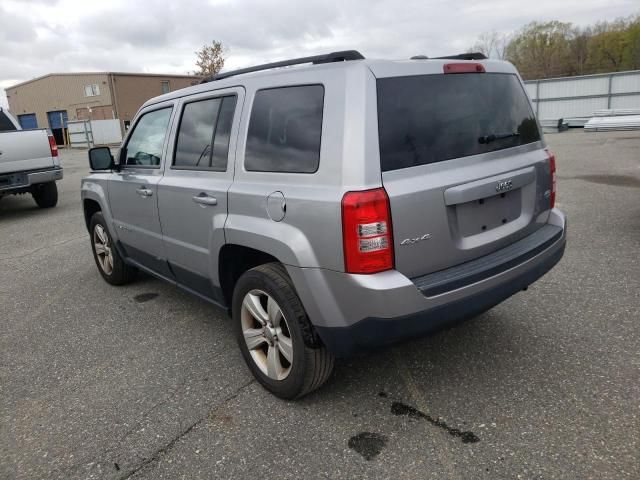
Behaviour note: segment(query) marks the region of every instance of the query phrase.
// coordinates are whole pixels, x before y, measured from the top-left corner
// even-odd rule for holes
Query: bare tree
[[[469,52],[479,52],[490,58],[496,58],[494,59],[504,60],[505,58],[506,47],[509,40],[507,35],[494,31],[486,32],[481,34],[475,44],[469,48]]]
[[[225,59],[226,49],[220,41],[213,40],[210,45],[204,45],[201,49],[196,52],[197,59],[195,63],[198,68],[194,73],[201,76],[209,76],[217,74],[224,67]]]

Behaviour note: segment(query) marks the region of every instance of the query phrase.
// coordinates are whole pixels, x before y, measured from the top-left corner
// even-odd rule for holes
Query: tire
[[[32,195],[38,207],[43,208],[47,208],[56,207],[58,200],[58,192],[57,187],[55,181],[46,183],[35,185],[33,190]]]
[[[109,284],[118,286],[127,284],[133,281],[137,274],[137,269],[126,264],[120,255],[110,234],[103,216],[101,212],[96,212],[92,217],[90,223],[90,238],[93,255],[99,271],[102,276]]]
[[[240,349],[249,369],[261,385],[276,396],[285,399],[299,398],[318,388],[326,382],[332,372],[334,365],[334,357],[321,343],[315,333],[307,315],[283,266],[277,263],[269,263],[249,270],[242,275],[235,286],[232,304],[234,331]],[[286,353],[293,359],[288,362]],[[254,348],[250,350],[248,340]],[[245,331],[249,339],[245,340]],[[282,315],[278,316],[277,308]]]

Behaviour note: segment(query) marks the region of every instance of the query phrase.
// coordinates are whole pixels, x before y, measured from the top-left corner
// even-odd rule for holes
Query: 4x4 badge
[[[427,233],[419,237],[413,238],[408,238],[403,240],[400,244],[403,245],[407,245],[414,244],[421,241],[427,240],[431,238],[431,234]]]

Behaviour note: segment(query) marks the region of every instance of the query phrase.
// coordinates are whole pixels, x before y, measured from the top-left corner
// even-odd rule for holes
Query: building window
[[[87,97],[96,96],[100,95],[100,91],[99,86],[98,84],[89,84],[91,85],[86,85],[84,86],[85,96]]]
[[[170,92],[170,88],[169,81],[167,80],[163,81],[161,81],[162,91],[163,94],[169,93]]]

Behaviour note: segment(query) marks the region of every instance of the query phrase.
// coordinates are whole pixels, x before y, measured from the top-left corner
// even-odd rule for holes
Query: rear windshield
[[[4,112],[0,111],[0,131],[12,131],[17,130],[15,126]]]
[[[540,135],[529,102],[517,77],[512,74],[483,73],[479,74],[441,74],[377,79],[378,114],[381,164],[382,171],[387,171],[421,165],[523,145],[540,140]]]

